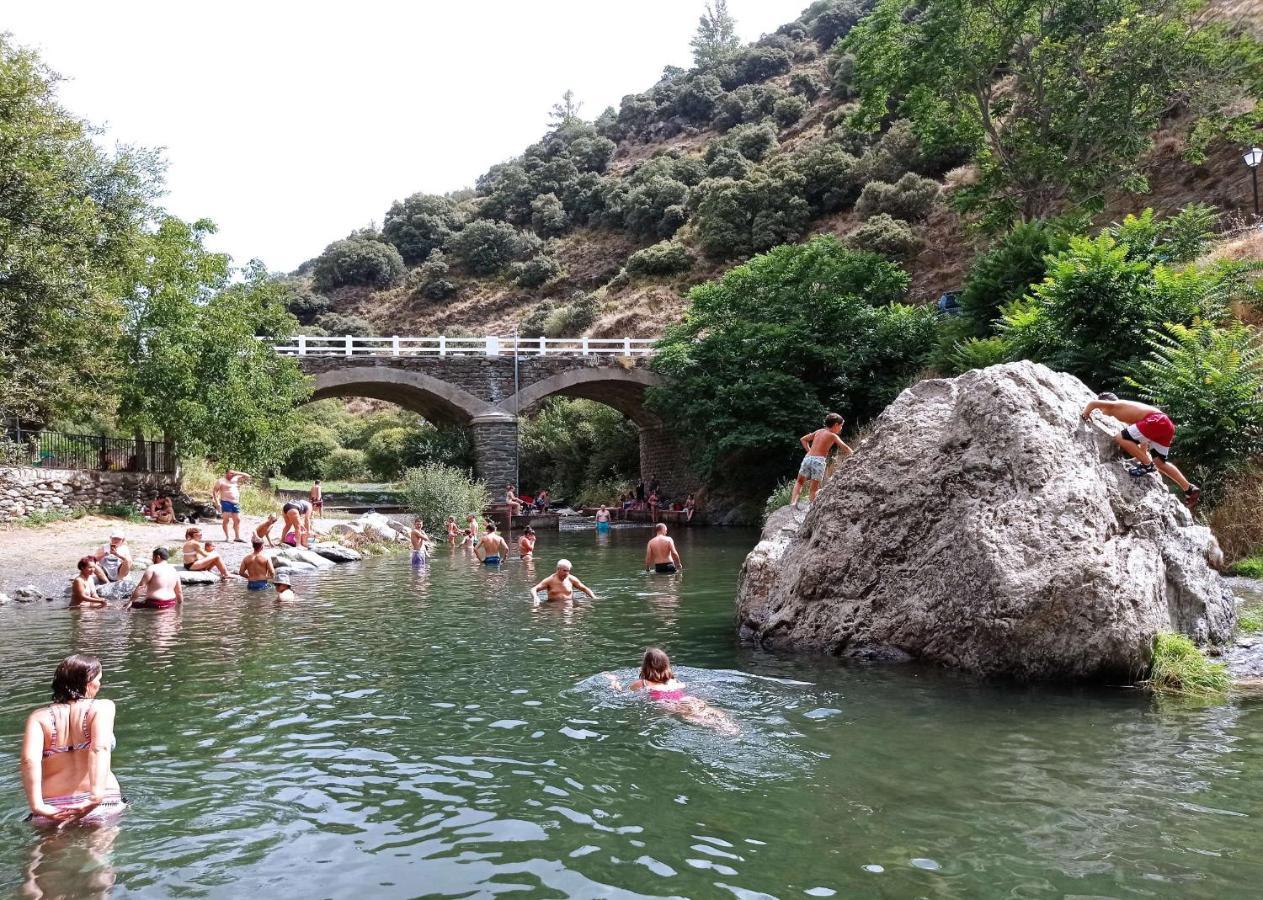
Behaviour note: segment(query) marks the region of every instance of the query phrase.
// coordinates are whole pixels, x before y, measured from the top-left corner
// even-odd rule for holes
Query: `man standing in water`
[[[1180,470],[1168,461],[1176,429],[1171,419],[1159,409],[1142,403],[1121,400],[1113,393],[1105,392],[1087,404],[1081,415],[1083,421],[1089,421],[1092,412],[1098,410],[1123,423],[1125,428],[1114,437],[1114,442],[1139,463],[1129,469],[1131,475],[1141,477],[1158,471],[1172,480],[1183,492],[1185,505],[1191,510],[1196,507],[1200,498],[1200,488],[1190,483]]]
[[[263,550],[263,541],[257,536],[252,539],[252,553],[243,558],[238,574],[247,580],[247,590],[252,591],[265,590],[276,573],[271,559]]]
[[[655,535],[647,544],[645,563],[646,570],[652,571],[660,574],[673,574],[677,572],[682,572],[682,563],[673,539],[667,536],[668,530],[666,523],[659,523],[655,529]]]
[[[416,565],[423,565],[426,560],[426,555],[432,544],[424,530],[422,518],[416,517],[409,532],[409,537],[411,548],[411,564]]]
[[[165,547],[158,547],[153,551],[152,564],[145,572],[130,596],[133,608],[168,609],[182,602],[182,585],[179,572],[168,562],[169,554]],[[137,598],[143,591],[145,600],[138,602]]]
[[[249,474],[228,468],[223,476],[217,480],[212,490],[212,501],[219,509],[226,541],[244,542],[240,535],[240,482],[252,479]],[[235,538],[230,535],[229,527],[231,523],[235,534]]]
[[[507,558],[509,548],[506,542],[496,531],[496,523],[490,520],[487,524],[487,532],[476,545],[475,552],[484,564],[493,565],[500,563],[502,559]]]
[[[576,577],[571,574],[572,568],[571,562],[566,559],[560,559],[557,564],[555,572],[535,585],[531,590],[530,595],[533,603],[540,603],[538,595],[540,591],[547,591],[547,601],[569,601],[573,599],[575,590],[583,591],[591,599],[597,599],[595,594]]]
[[[839,436],[844,421],[842,416],[836,413],[829,413],[825,418],[823,427],[800,438],[800,442],[806,452],[791,494],[790,505],[797,510],[800,493],[804,484],[810,481],[809,502],[814,503],[820,485],[824,478],[828,455],[835,446],[849,456],[853,454],[852,450]]]

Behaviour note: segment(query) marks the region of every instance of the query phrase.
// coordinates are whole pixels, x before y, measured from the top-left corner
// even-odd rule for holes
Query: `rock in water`
[[[805,649],[861,658],[912,656],[983,674],[1038,679],[1133,679],[1147,672],[1153,636],[1160,631],[1180,631],[1202,644],[1229,641],[1234,623],[1233,601],[1206,560],[1219,550],[1216,542],[1155,476],[1130,477],[1111,438],[1122,427],[1097,413],[1088,425],[1078,415],[1094,394],[1075,377],[1031,363],[1015,363],[919,383],[907,390],[885,411],[855,458],[842,463],[796,531],[788,507],[774,514],[742,570],[737,613],[743,636],[773,648]]]
[[[360,560],[364,557],[356,550],[336,544],[317,544],[312,548],[312,552],[335,563],[346,563]]]

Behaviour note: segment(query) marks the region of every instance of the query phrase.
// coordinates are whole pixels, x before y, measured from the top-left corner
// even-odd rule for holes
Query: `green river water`
[[[923,897],[1247,897],[1263,895],[1263,706],[1253,702],[1204,707],[1158,705],[1137,691],[992,685],[925,668],[850,666],[827,659],[779,657],[740,646],[731,616],[737,572],[755,534],[711,529],[679,536],[687,572],[677,577],[638,575],[647,531],[542,535],[535,568],[516,561],[492,570],[447,547],[419,571],[401,554],[295,580],[304,602],[284,608],[240,588],[191,590],[182,611],[166,613],[11,607],[0,609],[3,814],[0,818],[0,885],[15,896],[386,898],[426,896]],[[27,711],[45,701],[55,662],[73,649],[103,658],[103,695],[119,703],[115,771],[133,804],[120,827],[39,834],[27,825],[17,768],[17,740]],[[741,728],[736,738],[681,721],[659,704],[609,691],[598,673],[614,669],[628,679],[648,644],[664,646],[695,694],[730,712]],[[525,592],[563,554],[601,599],[563,609],[531,606]]]

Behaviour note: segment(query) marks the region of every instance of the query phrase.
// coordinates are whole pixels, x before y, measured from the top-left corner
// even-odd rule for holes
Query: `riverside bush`
[[[981,337],[991,333],[1002,308],[1024,296],[1032,287],[1043,279],[1047,269],[1046,257],[1066,249],[1070,234],[1057,220],[1037,220],[1016,225],[982,254],[975,258],[958,301],[975,335]]]
[[[909,222],[915,222],[924,219],[939,196],[941,190],[938,183],[909,172],[893,184],[879,181],[872,181],[866,184],[856,204],[856,214],[865,219],[881,213]]]
[[[282,473],[288,477],[298,479],[310,479],[326,477],[324,470],[324,462],[338,447],[336,436],[330,429],[313,424],[303,424],[296,428],[292,448],[281,469]]]
[[[695,262],[693,256],[683,244],[674,240],[660,242],[636,252],[629,257],[626,264],[626,271],[632,276],[661,276],[677,274],[689,271]]]
[[[847,245],[857,250],[864,250],[880,254],[896,260],[906,260],[918,252],[922,243],[907,222],[892,217],[884,213],[880,213],[871,217],[857,229],[849,234],[846,239]]]
[[[1224,665],[1210,661],[1184,634],[1164,633],[1155,636],[1151,669],[1147,684],[1152,691],[1162,694],[1170,694],[1189,697],[1215,697],[1225,695],[1231,685],[1231,680]]]
[[[365,452],[358,450],[339,447],[329,454],[323,465],[324,478],[329,480],[356,481],[366,481],[369,473]]]
[[[428,523],[438,524],[451,515],[462,521],[470,512],[481,515],[490,503],[490,495],[485,485],[460,469],[438,464],[430,464],[407,469],[402,475],[402,493],[410,510]]]
[[[363,451],[369,469],[375,478],[382,481],[393,481],[405,466],[410,433],[410,429],[403,427],[389,427],[376,432],[368,440]]]
[[[387,286],[402,277],[405,269],[403,260],[395,247],[383,241],[361,237],[356,237],[335,241],[328,245],[316,260],[313,269],[313,282],[317,290],[324,291],[351,285],[362,285],[380,287]]]
[[[535,416],[522,418],[519,427],[520,461],[520,480],[533,489],[546,486],[559,498],[575,499],[576,494],[592,494],[591,486],[632,480],[639,471],[639,442],[636,426],[617,410],[596,401],[556,397],[544,402]],[[597,503],[613,501],[614,495],[608,494],[597,499]]]

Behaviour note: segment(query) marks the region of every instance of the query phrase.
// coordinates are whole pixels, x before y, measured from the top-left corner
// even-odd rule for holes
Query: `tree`
[[[962,144],[972,148],[979,173],[977,182],[954,195],[964,208],[984,210],[987,223],[1002,226],[1018,216],[1028,221],[1068,202],[1095,202],[1107,188],[1145,189],[1140,163],[1158,123],[1178,108],[1190,111],[1188,128],[1217,113],[1227,100],[1221,84],[1239,84],[1246,75],[1231,70],[1219,30],[1195,14],[1200,4],[1183,0],[1003,0],[982,4],[966,0],[880,0],[874,11],[850,32],[842,47],[854,56],[854,84],[862,99],[858,120],[874,128],[894,110],[912,120],[923,144],[930,149]]]
[[[688,446],[694,469],[710,483],[730,486],[760,496],[789,471],[800,451],[794,439],[834,408],[859,423],[877,414],[922,367],[934,343],[935,313],[931,308],[899,305],[910,278],[899,266],[874,254],[848,250],[831,234],[800,244],[782,246],[726,273],[721,279],[694,287],[683,323],[668,330],[652,365],[666,377],[666,385],[649,391],[649,404]]]
[[[345,239],[336,241],[328,245],[316,261],[313,271],[313,282],[318,291],[326,291],[345,286],[362,285],[381,287],[387,286],[398,280],[404,274],[404,261],[395,246],[382,240],[360,235],[353,235]]]
[[[563,94],[561,100],[551,107],[549,115],[550,125],[555,128],[562,128],[580,121],[579,113],[583,104],[576,100],[573,90],[567,89]]]
[[[705,68],[719,64],[741,46],[737,36],[735,19],[728,11],[727,0],[708,0],[695,35],[691,41],[695,65],[699,68]]]
[[[122,315],[118,273],[135,252],[161,184],[162,164],[155,154],[127,147],[108,155],[93,144],[94,128],[59,107],[56,98],[57,75],[46,68],[35,53],[15,46],[7,35],[0,34],[0,237],[0,413],[44,425],[58,415],[70,417],[110,409],[113,356],[111,342]]]
[[[387,213],[383,227],[383,237],[395,246],[406,265],[415,265],[426,259],[433,250],[442,246],[449,236],[464,224],[465,218],[458,203],[448,197],[419,193],[415,193],[401,202],[395,202]]]
[[[290,291],[282,281],[270,277],[260,264],[252,264],[237,283],[230,284],[228,256],[207,251],[203,241],[215,228],[208,220],[187,223],[168,215],[145,240],[144,251],[128,273],[129,284],[118,350],[118,418],[122,425],[139,433],[156,433],[177,444],[184,455],[210,455],[234,466],[266,468],[279,464],[290,452],[289,418],[309,391],[295,360],[278,356],[262,338],[289,335],[297,324],[284,305]]]

